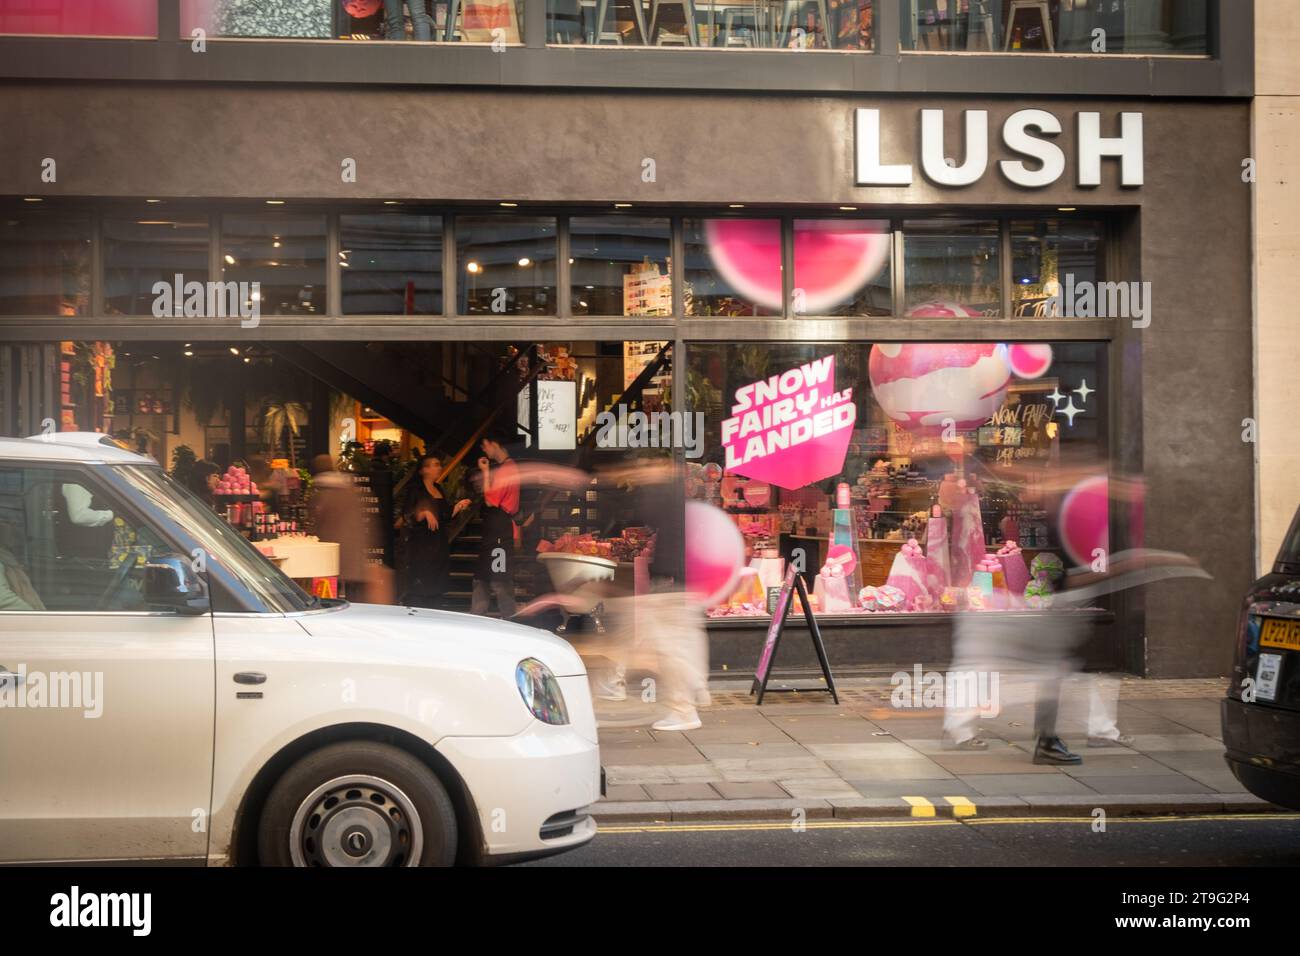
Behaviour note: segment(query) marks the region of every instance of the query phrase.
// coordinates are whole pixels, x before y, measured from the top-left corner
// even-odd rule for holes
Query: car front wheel
[[[330,745],[300,758],[275,784],[269,795],[259,823],[259,858],[262,865],[335,867],[450,866],[456,855],[457,829],[454,809],[443,785],[428,767],[406,751],[382,743],[358,741]]]

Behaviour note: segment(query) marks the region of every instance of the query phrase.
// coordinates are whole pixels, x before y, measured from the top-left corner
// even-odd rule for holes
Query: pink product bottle
[[[933,574],[937,581],[939,596],[951,583],[951,565],[947,521],[940,506],[936,505],[932,508],[931,515],[927,523],[926,544],[927,558]]]
[[[950,553],[952,565],[952,583],[956,586],[964,587],[970,584],[972,575],[983,559],[986,552],[979,500],[973,489],[966,489],[965,482],[960,481],[961,499],[954,513]]]

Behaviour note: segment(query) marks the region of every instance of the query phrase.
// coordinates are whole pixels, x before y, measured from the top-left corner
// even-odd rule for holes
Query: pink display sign
[[[721,431],[727,471],[788,489],[800,488],[841,472],[856,418],[852,387],[837,391],[835,383],[835,358],[832,354],[737,389],[730,417],[722,422]]]
[[[150,38],[157,37],[157,0],[0,0],[0,35],[27,35]]]

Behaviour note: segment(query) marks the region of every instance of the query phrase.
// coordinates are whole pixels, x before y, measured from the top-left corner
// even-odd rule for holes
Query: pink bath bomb
[[[736,525],[727,514],[717,508],[702,502],[688,501],[686,505],[685,528],[686,589],[709,607],[726,598],[734,591],[744,564],[744,539]]]
[[[1009,345],[1009,359],[1011,370],[1021,379],[1035,379],[1045,374],[1052,364],[1053,354],[1051,345],[1042,343],[1028,343]]]
[[[887,416],[909,431],[921,434],[940,434],[945,426],[945,420],[951,420],[959,431],[968,431],[985,423],[1003,405],[1011,375],[1006,345],[991,343],[895,343],[873,345],[869,358],[869,373],[873,396]]]

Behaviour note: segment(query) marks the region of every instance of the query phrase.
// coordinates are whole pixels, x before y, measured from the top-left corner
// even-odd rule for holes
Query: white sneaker
[[[596,687],[596,695],[598,699],[615,702],[627,701],[626,683],[622,681],[618,681],[612,684],[606,684],[602,682],[597,682]]]
[[[701,728],[702,724],[697,712],[692,710],[689,714],[671,714],[655,722],[652,726],[652,730],[667,731],[688,731]]]

